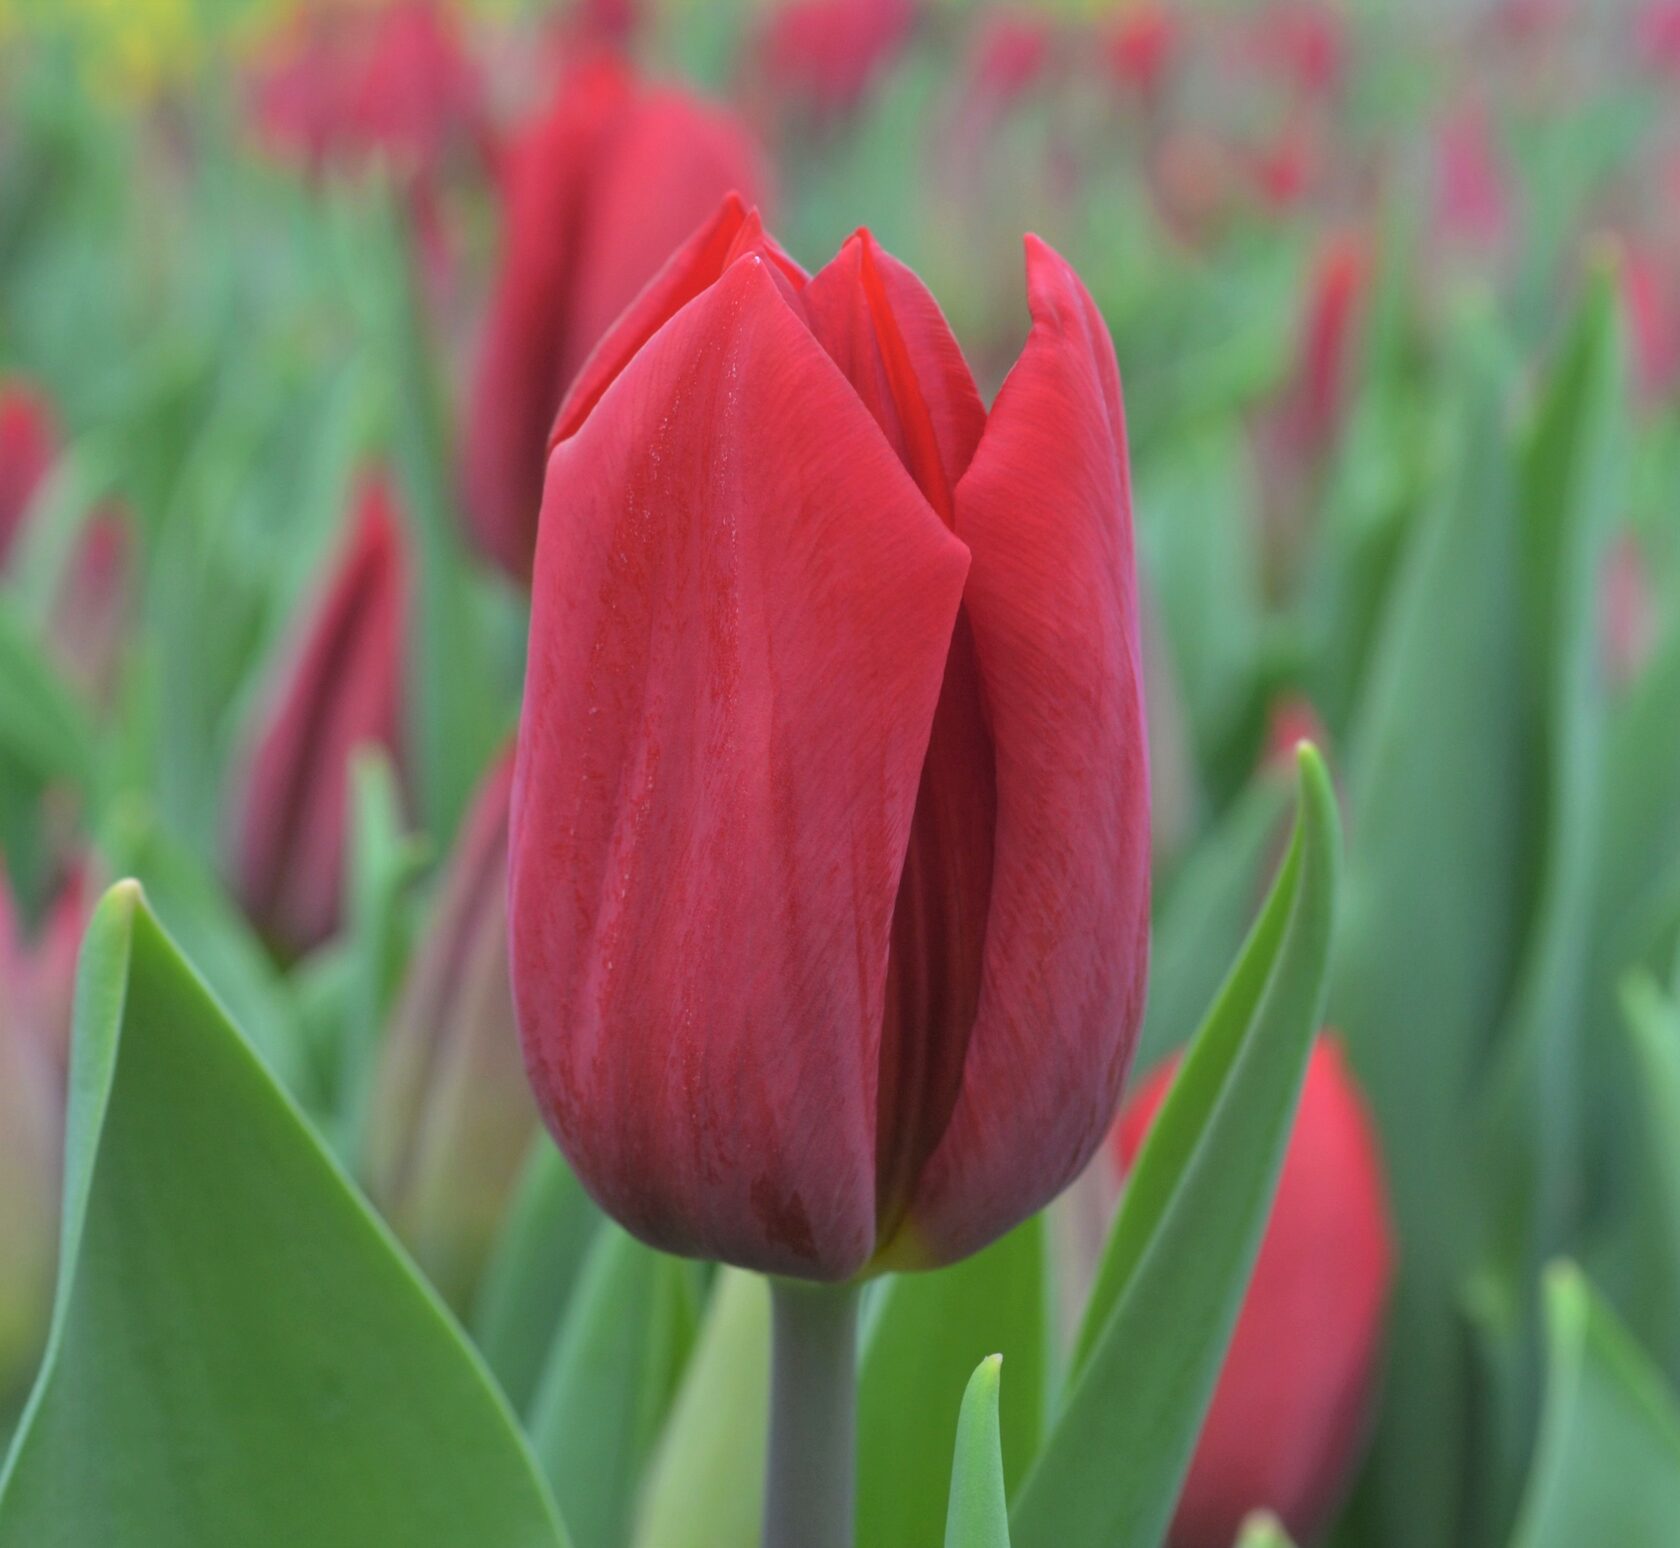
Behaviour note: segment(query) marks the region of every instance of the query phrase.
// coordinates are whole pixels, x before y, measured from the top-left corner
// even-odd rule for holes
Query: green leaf
[[[1277,881],[1243,953],[1185,1058],[1135,1166],[1076,1343],[1068,1394],[1048,1441],[1022,1488],[1011,1519],[1017,1548],[1147,1548],[1164,1535],[1234,1325],[1271,1203],[1314,1033],[1320,1025],[1334,918],[1339,836],[1335,798],[1321,761],[1309,746],[1300,749],[1300,806],[1294,836]]]
[[[1614,1544],[1618,1548],[1671,1548],[1680,1516],[1680,1411],[1651,1364],[1572,1264],[1559,1264],[1547,1272],[1545,1291],[1548,1356],[1547,1390],[1536,1454],[1511,1548],[1580,1548],[1584,1544]]]
[[[694,1340],[697,1317],[692,1266],[644,1246],[615,1225],[605,1225],[596,1236],[568,1314],[532,1404],[529,1429],[534,1449],[579,1548],[617,1548],[627,1539],[635,1505],[635,1494]]]
[[[406,890],[421,867],[424,849],[405,833],[398,779],[388,756],[371,746],[357,753],[350,772],[351,835],[347,862],[344,948],[347,953],[349,990],[339,1089],[344,1153],[360,1166],[379,1048],[401,974],[411,922],[404,907]]]
[[[0,596],[0,747],[41,785],[64,781],[85,796],[100,790],[98,739],[84,709],[58,675],[16,616],[13,598]]]
[[[1536,868],[1525,889],[1534,899],[1490,1109],[1490,1153],[1505,1174],[1493,1212],[1504,1236],[1503,1253],[1525,1283],[1561,1244],[1576,1212],[1583,1167],[1582,1103],[1589,958],[1599,864],[1596,850],[1606,703],[1600,671],[1600,602],[1604,544],[1625,497],[1628,417],[1615,276],[1600,269],[1532,430],[1523,471],[1520,536],[1526,669],[1533,725],[1529,733],[1531,803],[1536,814],[1528,848]]]
[[[521,1414],[528,1411],[544,1362],[603,1217],[546,1133],[538,1132],[477,1295],[472,1322],[474,1339],[511,1402]]]
[[[1460,427],[1456,485],[1411,536],[1377,642],[1352,739],[1346,793],[1359,825],[1346,876],[1329,1020],[1341,1030],[1382,1134],[1388,1180],[1404,1252],[1392,1312],[1388,1367],[1373,1463],[1375,1530],[1392,1542],[1458,1540],[1469,1419],[1459,1306],[1478,1214],[1470,1113],[1516,967],[1522,906],[1520,803],[1512,795],[1526,787],[1528,756],[1523,743],[1514,486],[1494,369],[1486,367],[1454,406]]]
[[[1007,1481],[1018,1487],[1039,1445],[1044,1426],[1048,1375],[1049,1303],[1047,1222],[1039,1215],[969,1260],[938,1271],[895,1275],[882,1283],[866,1317],[860,1365],[857,1542],[870,1548],[915,1548],[936,1541],[949,1504],[945,1482],[957,1421],[947,1402],[989,1350],[1003,1353],[1013,1374],[1002,1417]]]
[[[80,967],[73,1048],[60,1284],[46,1360],[0,1483],[0,1548],[78,1548],[119,1539],[126,1548],[296,1548],[300,1544],[379,1544],[381,1548],[459,1548],[462,1543],[559,1548],[565,1536],[512,1417],[470,1347],[296,1109],[219,1010],[129,882],[108,892],[89,925]]]
[[[1009,1548],[1010,1541],[1000,1434],[999,1390],[1002,1355],[991,1355],[976,1368],[965,1391],[957,1427],[944,1548]]]
[[[1634,1059],[1644,1153],[1630,1226],[1634,1281],[1629,1291],[1629,1314],[1636,1330],[1671,1377],[1680,1372],[1680,1329],[1674,1313],[1680,1302],[1680,1009],[1643,973],[1623,985],[1622,1001]]]
[[[648,1469],[633,1543],[639,1548],[757,1548],[762,1521],[770,1368],[770,1304],[767,1280],[756,1274],[724,1267],[717,1277],[697,1344],[653,1462]]]

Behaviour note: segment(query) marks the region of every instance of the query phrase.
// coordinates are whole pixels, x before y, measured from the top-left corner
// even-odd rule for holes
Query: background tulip
[[[0,380],[0,565],[4,562],[33,497],[58,453],[58,435],[55,417],[45,397],[21,380]]]
[[[1102,1142],[1125,1073],[1142,1005],[1148,910],[1148,794],[1128,483],[1119,383],[1106,331],[1072,269],[1042,242],[1026,244],[1032,336],[988,415],[933,297],[862,231],[810,280],[731,202],[672,262],[598,349],[558,419],[536,565],[530,656],[512,815],[510,903],[515,1004],[539,1106],[588,1188],[631,1230],[662,1248],[805,1278],[844,1281],[871,1265],[934,1266],[974,1252],[1058,1193]]]
[[[511,749],[485,777],[440,880],[435,914],[415,949],[376,1073],[365,1168],[369,1191],[437,1287],[459,1308],[467,1305],[537,1123],[521,1060],[508,973],[506,894],[508,809],[513,763]]]
[[[355,497],[351,529],[270,690],[249,747],[236,815],[234,866],[239,896],[250,914],[284,952],[301,952],[332,934],[339,914],[348,812],[348,781],[352,755],[369,742],[399,755],[408,562],[402,526],[387,483],[376,477],[364,481]]]
[[[76,955],[92,898],[79,865],[69,872],[36,931],[27,931],[4,874],[0,868],[0,1417],[29,1376],[46,1331],[57,1248],[64,1104]]]
[[[480,550],[519,580],[529,576],[541,499],[545,443],[562,396],[601,335],[677,247],[731,189],[755,198],[768,184],[758,150],[736,118],[681,90],[645,88],[615,59],[597,58],[566,73],[548,110],[515,131],[506,149],[502,179],[502,256],[480,349],[468,413],[465,478],[471,532]]]
[[[1366,1435],[1379,1364],[1383,1311],[1393,1267],[1393,1245],[1376,1135],[1337,1038],[1322,1034],[1313,1050],[1266,1234],[1172,1524],[1170,1548],[1228,1548],[1251,1510],[1271,1509],[1301,1542],[1312,1541],[1329,1518],[1349,1479]],[[1113,1155],[1120,1168],[1129,1169],[1176,1074],[1176,1059],[1154,1073],[1129,1101],[1113,1135]]]

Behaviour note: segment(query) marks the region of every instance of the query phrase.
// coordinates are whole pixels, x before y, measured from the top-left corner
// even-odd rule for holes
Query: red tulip
[[[519,1054],[508,969],[506,897],[508,814],[513,765],[511,751],[491,769],[475,798],[440,881],[437,911],[416,946],[379,1062],[370,1117],[367,1175],[370,1194],[441,1292],[457,1307],[468,1304],[538,1121]]]
[[[1344,76],[1347,44],[1345,21],[1337,9],[1323,0],[1278,0],[1261,11],[1255,22],[1255,52],[1262,67],[1284,76],[1297,93],[1322,96],[1338,89]]]
[[[133,590],[135,557],[129,520],[122,507],[112,503],[94,512],[83,528],[55,595],[48,623],[48,646],[63,675],[95,703],[107,707],[114,699]]]
[[[597,341],[676,248],[733,188],[750,196],[766,182],[758,153],[736,119],[678,90],[641,88],[619,63],[601,58],[569,74],[550,110],[516,134],[505,160],[503,257],[484,337],[470,410],[466,455],[467,502],[475,540],[482,551],[520,580],[529,576],[541,498],[545,444],[560,400]]]
[[[1348,401],[1357,325],[1369,269],[1365,245],[1356,234],[1342,233],[1331,236],[1321,247],[1309,276],[1302,316],[1296,374],[1288,410],[1288,432],[1298,454],[1320,456],[1331,444]]]
[[[16,380],[0,380],[0,564],[4,563],[34,495],[58,456],[59,437],[56,418],[47,400],[29,384]]]
[[[445,8],[434,0],[388,0],[375,6],[330,0],[300,11],[287,32],[272,40],[253,82],[253,114],[266,143],[276,154],[301,160],[313,169],[331,158],[359,160],[378,154],[414,171],[433,171],[456,142],[472,143],[483,137],[483,87]]]
[[[77,952],[93,895],[79,866],[71,870],[36,932],[25,933],[4,872],[0,867],[0,1406],[15,1398],[29,1376],[45,1336],[53,1288],[71,1013]]]
[[[1652,70],[1670,75],[1680,74],[1680,0],[1648,0],[1637,13],[1635,20],[1635,42],[1639,60]]]
[[[400,735],[407,561],[401,526],[388,487],[380,480],[369,480],[358,493],[353,528],[263,710],[248,756],[237,819],[235,881],[246,909],[284,951],[303,951],[330,937],[338,922],[348,819],[348,782],[353,754],[369,743],[397,753]]]
[[[1505,175],[1486,112],[1473,102],[1453,112],[1438,127],[1436,149],[1435,223],[1440,236],[1473,247],[1492,248],[1502,244],[1511,218]]]
[[[916,0],[785,0],[770,15],[759,42],[760,68],[778,98],[800,105],[813,120],[823,124],[853,113],[881,74],[892,64],[908,41],[916,20]]]
[[[1159,95],[1179,42],[1180,24],[1160,0],[1138,0],[1124,8],[1107,26],[1106,53],[1109,69],[1116,82],[1147,100]]]
[[[1674,282],[1674,270],[1657,251],[1637,242],[1624,240],[1619,271],[1624,311],[1629,325],[1636,385],[1647,403],[1664,399],[1680,375],[1680,286]]]
[[[1102,1142],[1127,1068],[1142,1007],[1148,923],[1149,806],[1128,475],[1118,375],[1105,325],[1071,268],[1037,238],[1026,243],[1032,335],[988,415],[939,308],[914,274],[860,232],[808,279],[733,199],[670,263],[598,349],[557,419],[537,553],[529,663],[511,819],[510,920],[515,1001],[537,1104],[589,1190],[629,1229],[662,1249],[833,1282],[875,1267],[933,1267],[976,1251],[1057,1194]]]
[[[1228,1548],[1250,1510],[1269,1509],[1304,1543],[1328,1523],[1358,1456],[1376,1380],[1384,1307],[1393,1269],[1393,1243],[1379,1151],[1367,1110],[1336,1038],[1324,1034],[1314,1046],[1265,1237],[1169,1533],[1170,1548]],[[1129,1169],[1172,1082],[1177,1060],[1156,1072],[1129,1101],[1113,1138],[1116,1162]]]

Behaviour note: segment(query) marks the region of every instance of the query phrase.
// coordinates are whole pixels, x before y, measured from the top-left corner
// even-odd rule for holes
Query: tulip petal
[[[956,490],[957,532],[973,553],[963,612],[972,626],[996,761],[997,801],[994,866],[979,1006],[954,1114],[921,1178],[896,1261],[947,1262],[970,1253],[1046,1203],[1080,1171],[1098,1147],[1113,1114],[1136,1038],[1146,978],[1149,884],[1148,784],[1129,486],[1120,387],[1111,344],[1098,313],[1071,268],[1047,246],[1029,237],[1026,258],[1033,331],[994,406],[974,461]]]
[[[878,248],[868,230],[859,230],[812,280],[804,293],[804,306],[812,331],[841,368],[927,496],[949,525],[952,520],[951,492],[967,468],[985,425],[985,411],[964,356],[934,298],[910,269]]]
[[[553,452],[538,548],[531,651],[513,801],[510,900],[514,988],[528,1068],[541,1108],[582,1180],[608,1211],[656,1247],[809,1278],[846,1279],[875,1247],[874,1103],[891,920],[925,751],[968,561],[964,548],[934,516],[842,378],[752,253],[670,321],[635,355],[578,430]]]
[[[781,264],[796,269],[763,233],[762,225],[737,194],[729,193],[715,212],[670,258],[600,340],[583,365],[559,408],[548,442],[550,450],[575,433],[606,390],[653,335],[682,308],[714,284],[745,243],[747,251],[763,249]]]

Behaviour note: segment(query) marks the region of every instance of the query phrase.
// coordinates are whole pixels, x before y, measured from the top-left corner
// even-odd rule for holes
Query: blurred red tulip
[[[1320,457],[1332,443],[1348,403],[1360,309],[1368,278],[1369,264],[1364,240],[1354,233],[1334,233],[1322,244],[1310,273],[1302,316],[1295,380],[1288,409],[1290,437],[1299,455]]]
[[[1680,0],[1649,0],[1636,14],[1634,29],[1636,52],[1641,63],[1654,70],[1669,74],[1680,74]]]
[[[121,506],[108,505],[94,512],[83,527],[53,602],[48,622],[48,647],[64,677],[96,704],[107,708],[113,703],[133,594],[135,557],[129,520]]]
[[[1294,770],[1299,744],[1309,742],[1328,756],[1331,746],[1329,735],[1313,703],[1302,693],[1289,693],[1276,700],[1269,708],[1263,765],[1276,772],[1288,773]]]
[[[1324,0],[1276,0],[1259,11],[1255,21],[1255,54],[1262,67],[1283,76],[1294,90],[1305,95],[1326,95],[1338,90],[1344,77],[1347,49],[1346,21],[1338,8]]]
[[[568,74],[550,110],[517,132],[505,155],[503,254],[477,367],[466,438],[466,495],[473,536],[481,551],[518,579],[529,578],[541,499],[545,445],[560,400],[597,341],[674,250],[732,189],[752,198],[767,183],[761,159],[744,128],[730,115],[675,89],[645,89],[611,59],[598,59]]]
[[[31,385],[18,379],[0,380],[0,565],[4,563],[35,494],[59,453],[59,435],[56,418],[47,399]]]
[[[1503,244],[1512,216],[1505,174],[1487,113],[1479,104],[1469,103],[1450,114],[1438,127],[1436,142],[1435,224],[1438,236],[1474,248],[1494,248]]]
[[[1168,1536],[1170,1548],[1229,1548],[1249,1511],[1269,1508],[1301,1543],[1312,1540],[1329,1521],[1358,1459],[1378,1373],[1384,1308],[1393,1268],[1394,1249],[1378,1144],[1360,1092],[1335,1037],[1325,1033],[1315,1043],[1264,1240]],[[1130,1100],[1114,1133],[1114,1157],[1123,1171],[1131,1166],[1177,1070],[1175,1060],[1153,1074]]]
[[[335,157],[355,161],[380,154],[408,171],[435,171],[454,143],[475,143],[483,134],[483,87],[445,6],[434,0],[381,0],[376,5],[327,0],[297,12],[288,31],[273,39],[253,81],[253,114],[265,141],[276,154],[301,160],[312,169]]]
[[[353,754],[370,743],[397,755],[400,743],[407,567],[404,531],[384,480],[369,479],[355,497],[354,525],[262,711],[237,799],[235,850],[236,885],[244,907],[280,949],[299,953],[328,939],[338,923],[348,822],[348,784]]]
[[[1311,191],[1320,174],[1324,157],[1320,132],[1311,120],[1292,116],[1248,161],[1254,188],[1265,206],[1276,213],[1287,213],[1301,205]]]
[[[1027,239],[1031,337],[988,415],[940,309],[915,275],[860,232],[809,280],[732,200],[641,296],[593,356],[557,419],[536,563],[529,664],[513,800],[509,898],[515,1004],[538,1105],[590,1191],[630,1230],[664,1249],[812,1279],[842,1281],[870,1268],[934,1267],[976,1251],[1055,1196],[1102,1144],[1131,1054],[1143,1001],[1148,925],[1149,803],[1129,485],[1118,374],[1104,322],[1069,265],[1036,238]]]
[[[1665,397],[1680,377],[1680,301],[1677,297],[1676,273],[1666,266],[1657,252],[1636,242],[1623,241],[1619,269],[1624,310],[1629,326],[1636,383],[1642,397],[1648,402]]]
[[[4,871],[0,866],[0,1406],[16,1397],[28,1380],[45,1337],[56,1263],[66,1084],[76,960],[92,897],[81,866],[73,867],[36,933],[26,935]]]
[[[440,1291],[455,1307],[467,1307],[538,1124],[521,1058],[509,979],[506,899],[508,816],[513,760],[511,749],[488,773],[465,820],[440,882],[437,910],[415,949],[378,1065],[368,1128],[367,1176],[369,1193]]]
[[[1124,87],[1145,98],[1154,98],[1161,91],[1179,42],[1179,23],[1160,0],[1138,0],[1124,8],[1107,26],[1105,45],[1106,59],[1113,78]]]
[[[970,90],[997,104],[1008,105],[1028,91],[1042,76],[1050,60],[1053,32],[1050,22],[1041,15],[1011,11],[988,13],[978,25],[973,46]]]
[[[759,66],[777,99],[799,106],[814,122],[828,123],[854,112],[876,80],[897,58],[911,35],[916,19],[916,0],[785,0],[770,13],[758,44]]]

